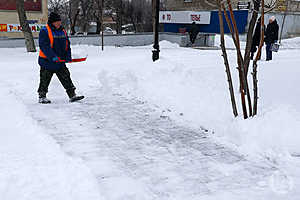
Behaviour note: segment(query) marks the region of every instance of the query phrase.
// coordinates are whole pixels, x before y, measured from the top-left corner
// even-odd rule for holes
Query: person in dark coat
[[[257,51],[257,47],[260,45],[261,35],[261,17],[260,17],[257,22],[254,33],[252,40],[251,51],[251,59],[252,61],[254,57],[254,53]],[[265,27],[264,25],[264,29],[265,31]]]
[[[269,20],[269,25],[268,23],[267,28],[265,34],[266,52],[266,59],[267,61],[272,60],[272,53],[271,48],[272,44],[276,43],[278,39],[279,30],[279,26],[275,17],[276,16],[272,16]]]
[[[52,12],[49,16],[47,25],[41,29],[39,36],[39,42],[40,52],[38,60],[40,67],[40,81],[38,90],[39,98],[39,103],[46,104],[52,102],[45,97],[48,92],[48,88],[53,74],[56,74],[59,80],[65,89],[71,103],[72,102],[83,99],[85,96],[77,96],[75,92],[75,87],[71,79],[69,71],[65,63],[72,61],[70,43],[70,41],[65,30],[64,29],[61,24],[61,18],[59,14]]]
[[[196,23],[194,22],[193,22],[189,30],[190,42],[191,40],[192,45],[194,44],[196,39],[199,32],[199,29]]]

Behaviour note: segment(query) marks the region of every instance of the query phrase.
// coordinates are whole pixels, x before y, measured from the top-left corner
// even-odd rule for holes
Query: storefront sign
[[[21,32],[22,30],[20,25],[18,24],[0,24],[0,32]],[[46,25],[38,24],[32,24],[30,25],[29,25],[31,29],[32,32],[39,32],[43,26],[44,26]]]
[[[159,16],[160,20],[159,19],[160,23],[166,23],[185,24],[191,24],[192,22],[196,22],[196,24],[210,24],[210,22],[211,12],[204,12],[186,11],[161,11]]]

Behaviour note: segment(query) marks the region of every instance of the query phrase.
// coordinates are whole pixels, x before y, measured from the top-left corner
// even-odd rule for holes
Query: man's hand
[[[55,62],[59,62],[59,58],[57,57],[55,57],[51,59],[53,60],[51,61]]]
[[[72,58],[67,58],[66,61],[67,63],[72,62]]]

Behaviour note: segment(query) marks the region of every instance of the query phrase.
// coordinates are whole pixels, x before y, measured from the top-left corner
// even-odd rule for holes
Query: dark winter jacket
[[[278,40],[279,27],[277,22],[276,20],[273,22],[268,24],[267,27],[265,34],[265,43],[276,43],[274,42]]]
[[[256,25],[255,31],[253,36],[252,43],[254,46],[259,46],[261,37],[261,22],[258,22]],[[265,31],[265,27],[264,25],[264,29]]]
[[[68,37],[66,37],[63,27],[56,29],[53,25],[49,24],[48,24],[50,27],[52,31],[53,37],[54,39],[53,48],[51,48],[50,41],[48,34],[48,31],[46,27],[42,28],[39,35],[39,46],[42,51],[46,56],[48,58],[44,58],[40,57],[39,58],[38,62],[41,67],[51,71],[56,71],[60,69],[64,66],[65,66],[65,63],[54,62],[52,58],[58,57],[63,60],[69,61],[73,58],[71,58],[71,53],[70,42]]]
[[[189,35],[192,37],[197,37],[198,33],[199,33],[199,29],[197,25],[196,24],[192,24],[189,29]]]

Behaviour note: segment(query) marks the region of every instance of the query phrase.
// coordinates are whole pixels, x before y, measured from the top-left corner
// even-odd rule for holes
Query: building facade
[[[201,11],[216,10],[217,8],[216,0],[165,0],[167,10],[175,11],[183,11],[187,10],[196,11]],[[234,8],[236,8],[237,2],[242,0],[232,0],[232,1]]]
[[[218,12],[217,4],[216,0],[165,0],[166,10],[160,12],[160,23],[163,24],[165,33],[166,32],[181,33],[185,33],[189,30],[192,23],[196,23],[198,29],[201,33],[214,34],[220,32]],[[237,10],[237,3],[242,0],[231,0],[234,9],[234,13],[236,17],[237,26],[239,33],[243,33],[246,31],[246,27],[248,20],[249,9],[240,10]],[[224,22],[225,26],[225,33],[229,33],[229,29],[226,25],[226,22]],[[247,2],[245,5],[248,6]]]
[[[19,38],[24,36],[20,29],[20,25],[18,15],[16,11],[16,0],[0,0],[0,38]],[[48,17],[48,6],[47,8],[48,0],[25,0],[24,6],[26,11],[27,18],[31,28],[34,36],[37,37],[39,33],[40,28],[47,23]]]
[[[217,9],[216,4],[216,0],[165,0],[166,5],[166,9],[172,11],[183,11],[187,10],[192,11],[200,11],[215,10]],[[284,12],[286,11],[299,14],[300,12],[300,1],[298,0],[265,0],[265,3],[266,7],[271,6],[276,8],[272,11],[279,12]],[[234,9],[237,9],[237,6],[238,2],[251,2],[251,0],[231,0]]]

